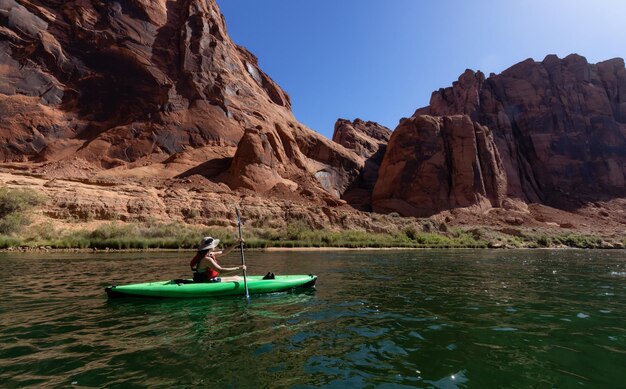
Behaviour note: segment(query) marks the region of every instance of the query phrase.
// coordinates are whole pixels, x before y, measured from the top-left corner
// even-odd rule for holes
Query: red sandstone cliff
[[[277,185],[290,191],[312,190],[322,196],[339,197],[359,173],[363,162],[362,158],[301,125],[291,113],[289,97],[259,67],[255,56],[232,42],[227,34],[224,20],[214,0],[101,2],[97,0],[57,2],[7,0],[0,4],[0,112],[0,161],[37,161],[36,170],[49,176],[82,175],[88,170],[105,177],[169,178],[200,174],[212,180],[226,182],[232,189],[245,188],[262,194]]]
[[[313,207],[306,211],[340,224],[341,216],[326,207],[344,204],[340,197],[357,209],[425,216],[459,207],[473,206],[476,211],[509,203],[508,197],[575,210],[587,201],[626,196],[626,69],[621,58],[593,64],[574,54],[563,59],[548,55],[541,63],[529,59],[487,79],[481,72],[466,71],[452,87],[433,92],[430,104],[402,122],[393,132],[373,122],[338,120],[332,142],[299,123],[292,114],[289,97],[260,68],[253,54],[231,42],[215,0],[105,2],[96,0],[58,2],[4,0],[0,4],[0,161],[43,177],[122,181],[133,178],[141,186],[155,184],[169,197],[180,196],[177,185],[188,181],[191,189],[230,199],[249,194],[278,201],[294,199]],[[173,208],[162,203],[168,218],[191,215],[194,207],[182,200]],[[118,208],[141,218],[150,212],[150,205],[117,203]],[[53,200],[66,210],[87,199],[69,195]],[[99,213],[111,204],[109,197],[98,205]]]
[[[380,173],[373,192],[372,201],[374,211],[386,213],[395,211],[407,216],[429,216],[444,210],[481,204],[482,208],[499,207],[503,199],[506,186],[506,177],[489,129],[474,122],[467,116],[455,116],[435,117],[420,115],[412,118],[403,120],[393,133],[380,168]]]
[[[491,75],[487,80],[481,72],[466,71],[453,86],[433,93],[430,106],[417,112],[438,115],[465,114],[493,131],[496,144],[506,170],[508,181],[507,195],[532,202],[542,202],[557,206],[575,207],[581,204],[578,200],[626,196],[626,72],[624,61],[618,58],[590,65],[583,56],[571,55],[562,60],[551,54],[540,63],[529,59],[511,67],[498,75]]]
[[[1,4],[0,53],[2,60],[0,87],[2,111],[0,159],[6,161],[23,159],[56,160],[72,154],[104,167],[130,162],[156,154],[170,155],[190,148],[211,145],[236,144],[243,134],[243,128],[264,122],[268,116],[291,120],[289,97],[258,68],[256,58],[244,49],[235,45],[228,37],[223,19],[214,1],[143,1],[121,2],[84,1],[48,2],[7,0]]]
[[[417,110],[412,118],[403,120],[395,130],[382,163],[373,196],[374,210],[424,216],[448,209],[483,203],[482,198],[486,196],[491,206],[499,206],[505,197],[572,210],[579,208],[588,202],[626,196],[626,70],[622,58],[590,65],[582,56],[571,55],[563,59],[551,55],[539,63],[529,59],[486,79],[482,73],[467,70],[452,87],[433,92],[429,106]],[[482,134],[480,143],[471,133],[472,128]],[[450,132],[448,123],[461,123]],[[463,119],[450,115],[466,115]]]

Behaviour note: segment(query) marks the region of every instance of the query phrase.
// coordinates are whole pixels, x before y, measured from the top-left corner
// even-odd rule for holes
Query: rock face
[[[607,197],[622,197],[626,194],[626,71],[623,60],[618,58],[596,64],[589,64],[583,56],[571,55],[562,60],[551,54],[540,63],[529,59],[486,79],[481,72],[466,71],[453,86],[434,92],[429,107],[419,110],[417,114],[444,115],[463,114],[491,129],[508,178],[507,195],[527,201],[543,203],[558,207],[578,207],[583,200]]]
[[[342,147],[329,141],[320,135],[301,126],[292,124],[292,129],[276,124],[273,129],[260,126],[246,130],[229,169],[222,177],[231,188],[244,188],[259,192],[266,192],[278,185],[289,188],[293,192],[305,190],[308,194],[313,190],[325,198],[324,194],[339,198],[353,181],[358,177],[363,165],[361,158]]]
[[[257,58],[244,48],[234,44],[227,34],[224,20],[214,0],[146,1],[103,2],[96,0],[59,2],[5,0],[0,3],[0,162],[72,163],[80,166],[86,160],[101,176],[184,177],[195,174],[227,183],[234,189],[242,188],[264,193],[278,184],[294,192],[309,187],[324,195],[339,197],[358,175],[363,163],[363,158],[325,139],[297,122],[291,111],[290,98],[258,66]]]
[[[215,144],[236,144],[243,134],[243,127],[256,125],[272,117],[291,118],[289,97],[258,67],[256,58],[246,50],[235,45],[227,35],[224,21],[215,2],[194,0],[113,2],[85,1],[50,2],[36,1],[19,3],[7,0],[0,4],[1,25],[0,30],[0,102],[4,111],[0,136],[4,142],[0,148],[0,160],[8,161],[22,158],[57,159],[70,149],[82,157],[109,167],[111,160],[120,164],[158,153],[169,155],[187,148]]]
[[[332,140],[353,151],[364,159],[364,165],[357,179],[353,181],[348,190],[344,193],[342,198],[354,207],[361,210],[367,211],[371,211],[371,194],[378,178],[378,172],[392,132],[387,128],[371,121],[365,122],[359,119],[352,122],[344,119],[340,119],[336,122]]]
[[[499,207],[504,197],[506,186],[506,179],[501,161],[489,129],[471,120],[467,115],[437,117],[418,115],[408,119],[404,119],[394,131],[389,143],[372,196],[373,211],[385,213],[397,212],[405,216],[428,216],[446,209],[476,205],[487,207]]]

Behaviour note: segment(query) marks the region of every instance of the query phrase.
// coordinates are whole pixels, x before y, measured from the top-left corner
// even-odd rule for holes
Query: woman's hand
[[[244,272],[247,268],[246,265],[242,265],[241,267],[240,265],[240,270],[244,270]]]

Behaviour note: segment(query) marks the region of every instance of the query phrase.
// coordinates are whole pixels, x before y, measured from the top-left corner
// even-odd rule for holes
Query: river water
[[[304,292],[252,296],[249,304],[241,297],[192,300],[107,300],[103,288],[109,284],[119,284],[185,277],[191,253],[63,254],[0,254],[0,387],[118,387],[183,388],[216,386],[237,388],[380,387],[488,388],[495,387],[521,388],[626,387],[626,252],[620,251],[537,250],[533,251],[474,250],[418,251],[315,252],[247,253],[249,274],[318,274],[317,288]],[[222,262],[237,263],[238,257],[233,255]]]

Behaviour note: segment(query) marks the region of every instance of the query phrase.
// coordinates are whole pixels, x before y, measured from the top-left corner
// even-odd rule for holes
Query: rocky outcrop
[[[578,207],[584,200],[626,196],[626,71],[623,60],[618,58],[596,64],[589,64],[583,56],[571,55],[563,59],[550,55],[541,62],[526,60],[497,75],[493,74],[487,78],[480,72],[467,71],[450,87],[434,92],[429,107],[419,110],[419,114],[442,115],[465,114],[493,131],[495,141],[508,177],[507,195],[531,202],[545,203],[557,207]]]
[[[346,148],[352,150],[359,155],[365,158],[369,158],[379,154],[382,148],[384,155],[384,150],[388,142],[392,132],[386,127],[374,122],[368,121],[366,122],[360,119],[356,119],[352,122],[345,119],[338,119],[335,125],[332,138],[333,142],[339,143]]]
[[[339,198],[357,178],[363,166],[362,158],[325,138],[297,124],[291,123],[288,129],[278,124],[271,128],[259,126],[247,130],[239,145],[230,168],[222,177],[231,188],[244,188],[253,190],[258,193],[267,192],[279,184],[284,188],[288,188],[293,192],[317,193],[322,197],[331,196]]]
[[[271,189],[275,186],[280,183],[287,185],[293,190],[297,189],[298,185],[294,182],[289,181],[282,178],[278,171],[284,169],[284,164],[287,160],[287,156],[284,148],[277,145],[279,141],[274,133],[265,133],[260,125],[259,127],[247,130],[240,142],[228,173],[225,178],[230,187],[237,188],[245,188],[260,192],[265,192]]]
[[[408,119],[404,119],[394,131],[380,168],[379,175],[372,197],[373,211],[385,213],[396,212],[405,216],[429,216],[444,210],[460,207],[479,206],[486,208],[500,205],[503,199],[506,186],[506,179],[501,162],[489,129],[471,120],[469,116],[464,115],[437,117],[419,115]]]
[[[371,211],[371,195],[378,177],[378,173],[391,133],[389,129],[374,122],[357,119],[352,122],[344,119],[340,119],[336,122],[332,140],[342,145],[348,149],[353,151],[364,159],[364,165],[357,179],[353,181],[348,189],[343,194],[342,198],[355,208],[366,211]]]

